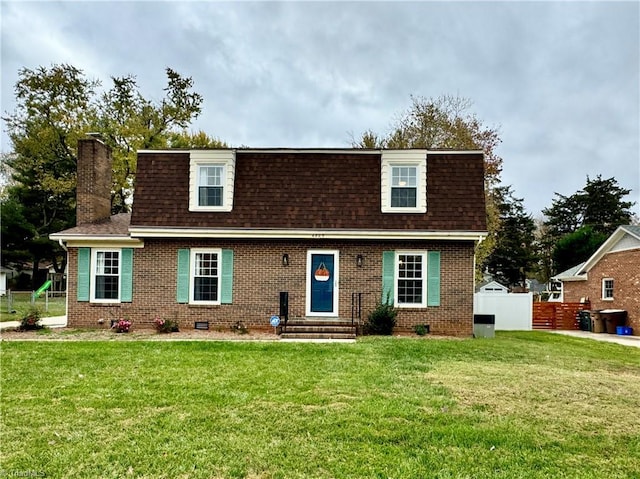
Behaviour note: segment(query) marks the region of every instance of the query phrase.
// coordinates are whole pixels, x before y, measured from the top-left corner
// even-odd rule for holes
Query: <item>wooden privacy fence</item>
[[[590,310],[590,303],[569,303],[547,302],[533,302],[533,312],[532,325],[533,329],[542,329],[579,330],[578,310]]]

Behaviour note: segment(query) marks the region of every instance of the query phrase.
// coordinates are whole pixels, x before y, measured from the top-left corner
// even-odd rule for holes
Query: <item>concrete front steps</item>
[[[289,320],[281,335],[281,339],[327,340],[355,340],[356,336],[356,325],[350,321],[317,319],[298,319],[294,320]]]

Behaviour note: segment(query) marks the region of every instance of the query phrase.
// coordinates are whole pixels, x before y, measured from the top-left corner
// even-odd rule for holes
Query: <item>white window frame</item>
[[[221,303],[222,264],[222,249],[208,248],[192,248],[190,251],[190,270],[189,274],[190,278],[189,287],[189,304],[200,305],[220,305]],[[215,301],[205,300],[195,300],[196,257],[197,255],[202,253],[217,254],[217,273],[216,277],[218,281],[217,298]]]
[[[602,300],[609,301],[613,301],[614,299],[614,294],[615,282],[613,278],[603,278],[602,281]],[[610,281],[611,283],[611,295],[607,297],[606,292],[607,290],[606,283]]]
[[[233,206],[235,171],[235,151],[231,150],[191,150],[190,155],[189,186],[190,190],[189,195],[189,211],[212,212],[232,212]],[[214,206],[202,205],[199,204],[200,172],[201,167],[208,167],[206,166],[221,167],[223,176],[222,181],[222,204]]]
[[[121,303],[122,278],[122,250],[119,248],[91,248],[90,267],[90,302],[95,303]],[[96,298],[96,291],[97,263],[99,253],[118,253],[118,274],[116,275],[118,279],[118,294],[117,298]]]
[[[427,209],[427,150],[383,150],[381,157],[381,211],[384,213],[426,213]],[[416,168],[416,207],[395,207],[391,206],[391,193],[393,186],[392,173],[394,167],[409,167]]]
[[[407,250],[403,251],[395,251],[394,270],[394,306],[398,308],[427,308],[427,257],[428,259],[427,251],[414,251]],[[422,282],[422,297],[420,303],[399,303],[399,281],[401,280],[400,275],[400,257],[406,255],[422,257],[422,277],[420,278]]]

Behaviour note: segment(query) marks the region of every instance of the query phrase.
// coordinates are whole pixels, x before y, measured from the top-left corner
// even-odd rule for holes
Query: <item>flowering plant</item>
[[[167,319],[163,319],[157,316],[154,320],[155,327],[158,333],[165,333],[178,332],[179,330],[178,322],[175,320]]]
[[[41,319],[40,314],[40,309],[33,307],[20,319],[20,325],[18,329],[22,331],[31,330],[39,330],[45,327],[40,323]]]
[[[126,319],[121,319],[114,323],[115,324],[111,327],[114,329],[119,333],[127,333],[129,332],[132,325],[132,322]]]

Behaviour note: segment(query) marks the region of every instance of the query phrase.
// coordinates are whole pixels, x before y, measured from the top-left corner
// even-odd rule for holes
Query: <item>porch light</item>
[[[289,264],[289,256],[286,252],[282,257],[282,265],[284,266],[288,266]]]
[[[357,267],[362,267],[363,265],[363,255],[359,254],[358,254],[356,258],[356,263]]]

